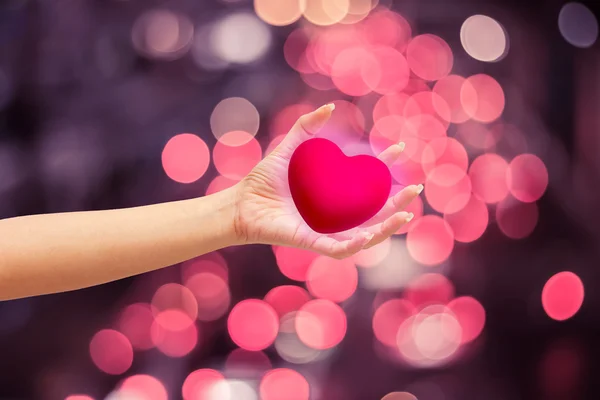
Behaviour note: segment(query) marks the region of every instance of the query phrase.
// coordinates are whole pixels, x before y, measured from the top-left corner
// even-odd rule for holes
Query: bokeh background
[[[0,303],[0,399],[136,400],[427,400],[598,399],[600,346],[598,225],[600,124],[600,59],[596,3],[547,1],[325,0],[3,0],[0,4],[0,217],[40,213],[118,208],[203,196],[233,185],[272,149],[300,115],[328,102],[336,102],[335,115],[319,135],[335,141],[347,154],[376,154],[392,143],[406,142],[406,151],[392,170],[395,191],[409,184],[424,183],[426,191],[409,208],[417,217],[388,241],[341,262],[294,249],[253,246],[228,249],[145,275],[74,292]]]

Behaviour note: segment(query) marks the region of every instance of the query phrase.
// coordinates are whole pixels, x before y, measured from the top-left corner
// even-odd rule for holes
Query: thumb
[[[327,122],[330,118],[335,106],[332,102],[321,107],[314,111],[300,117],[278,147],[281,153],[285,154],[291,152],[303,142],[313,137]]]

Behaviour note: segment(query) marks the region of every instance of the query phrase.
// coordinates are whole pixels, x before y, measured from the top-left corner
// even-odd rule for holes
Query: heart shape
[[[358,226],[372,218],[385,204],[391,192],[391,175],[387,166],[377,158],[368,155],[346,156],[336,144],[324,138],[313,138],[304,142],[296,148],[290,160],[288,171],[289,186],[294,203],[301,216],[314,231],[325,234],[344,231]]]

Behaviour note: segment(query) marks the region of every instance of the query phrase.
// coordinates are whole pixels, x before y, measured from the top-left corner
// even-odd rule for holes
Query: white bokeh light
[[[216,55],[224,61],[233,63],[244,64],[253,62],[264,56],[271,44],[271,33],[268,26],[264,22],[254,15],[246,12],[229,15],[216,23],[210,35],[210,44],[213,51]]]
[[[501,25],[495,19],[482,15],[473,15],[465,20],[461,28],[460,35],[462,45],[465,51],[472,57],[477,60],[485,62],[494,62],[500,60],[506,54],[507,50],[508,39],[505,31]]]
[[[565,40],[574,46],[582,48],[587,48],[592,46],[597,40],[599,31],[598,22],[591,10],[581,3],[573,2],[564,5],[560,11],[558,21],[559,29]]]

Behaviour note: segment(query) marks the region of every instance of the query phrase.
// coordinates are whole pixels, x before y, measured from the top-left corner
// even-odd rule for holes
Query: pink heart
[[[356,227],[372,218],[385,204],[391,192],[391,176],[388,167],[377,158],[367,155],[348,157],[331,141],[320,138],[313,138],[302,143],[294,152],[289,163],[288,174],[289,186],[294,203],[305,222],[315,231],[321,233],[336,233]]]

